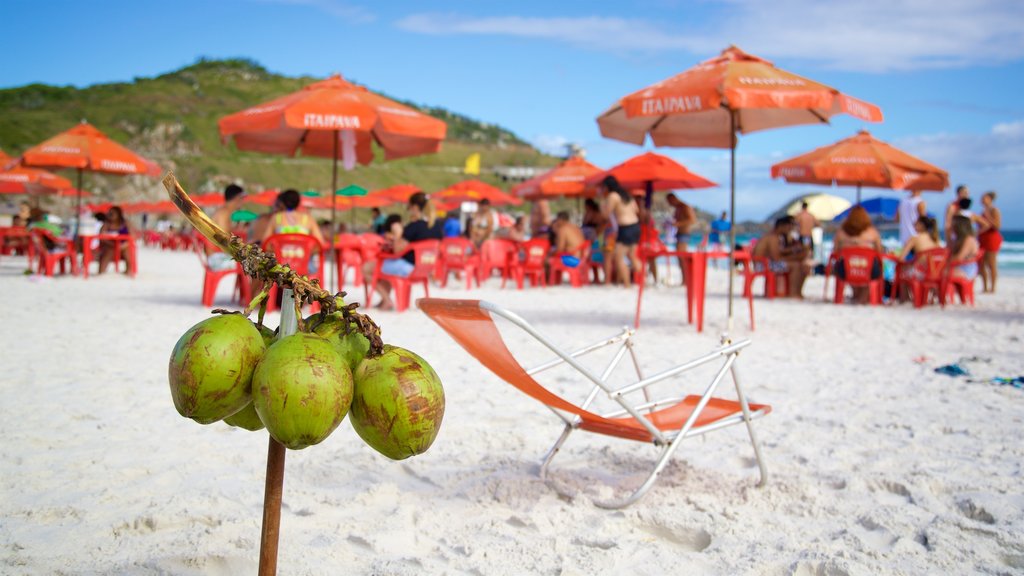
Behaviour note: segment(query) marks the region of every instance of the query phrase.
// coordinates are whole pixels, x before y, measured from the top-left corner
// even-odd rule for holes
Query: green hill
[[[13,156],[43,140],[69,128],[84,118],[117,141],[174,171],[189,191],[213,191],[232,181],[242,181],[251,190],[286,187],[327,191],[330,184],[330,160],[319,158],[287,158],[239,151],[220,143],[216,123],[220,117],[294,91],[318,79],[307,77],[292,78],[272,73],[256,63],[246,59],[200,60],[193,65],[151,78],[136,78],[131,82],[94,85],[82,89],[35,84],[0,91],[0,148]],[[403,102],[448,123],[447,140],[438,154],[374,164],[338,174],[341,186],[354,182],[370,190],[399,183],[413,183],[430,192],[465,178],[460,172],[468,154],[481,153],[484,180],[508,189],[488,168],[501,165],[552,166],[559,160],[538,151],[505,128],[474,120],[437,106],[426,106]],[[120,201],[158,199],[163,193],[156,180],[142,177],[121,178],[87,175],[85,188],[97,193],[101,199]]]

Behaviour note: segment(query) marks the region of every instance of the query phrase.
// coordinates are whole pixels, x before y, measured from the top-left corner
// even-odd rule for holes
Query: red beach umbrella
[[[410,197],[414,194],[423,191],[420,187],[410,184],[399,184],[390,187],[372,191],[367,196],[368,198],[375,197],[390,199],[392,203],[407,203]]]
[[[820,185],[857,186],[857,204],[861,204],[861,186],[902,190],[917,190],[942,191],[949,186],[948,172],[873,137],[867,130],[861,130],[856,135],[771,166],[772,178],[783,178],[789,183],[800,183]]]
[[[771,62],[730,46],[717,57],[707,60],[677,75],[625,96],[597,118],[602,136],[641,145],[650,136],[655,146],[729,148],[731,169],[730,190],[730,270],[733,269],[735,202],[735,153],[737,134],[795,125],[827,123],[832,116],[843,113],[871,122],[881,122],[883,112],[876,106],[841,93],[833,88],[775,67]],[[733,275],[729,274],[728,327],[732,326],[733,308]]]
[[[522,203],[520,199],[505,193],[493,186],[477,180],[467,180],[452,185],[430,195],[431,200],[447,203],[458,202],[478,202],[484,199],[489,199],[492,205],[503,205],[507,204],[518,205]]]
[[[337,190],[337,161],[341,159],[347,170],[353,168],[356,163],[369,164],[373,158],[372,141],[384,148],[385,158],[389,160],[438,152],[446,133],[446,126],[444,122],[346,81],[338,74],[325,80],[308,85],[299,91],[222,118],[218,123],[222,141],[234,140],[238,149],[290,156],[297,154],[333,158],[331,191]],[[332,239],[335,234],[336,209],[335,194],[331,194],[332,202]]]
[[[707,188],[719,185],[688,170],[685,166],[666,156],[648,152],[632,158],[606,171],[600,172],[589,177],[586,182],[591,186],[596,185],[607,176],[614,176],[626,189],[640,189],[652,191]]]
[[[77,189],[82,190],[82,173],[85,171],[124,175],[133,174],[159,175],[159,166],[115,142],[93,126],[84,122],[25,151],[21,161],[23,165],[57,169],[62,168],[72,168],[77,170]],[[76,209],[76,217],[81,211],[81,197],[79,194]]]
[[[511,194],[526,200],[536,200],[554,197],[567,196],[593,196],[593,189],[587,186],[585,182],[588,178],[603,171],[580,156],[574,156],[567,159],[551,170],[539,175],[516,186],[511,189]]]

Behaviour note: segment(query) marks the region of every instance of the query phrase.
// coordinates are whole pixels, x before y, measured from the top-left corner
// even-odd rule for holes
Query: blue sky
[[[949,171],[953,183],[968,183],[977,198],[984,190],[996,189],[1009,227],[1024,228],[1024,3],[1017,0],[871,0],[837,3],[808,0],[738,0],[599,2],[374,2],[319,0],[242,0],[155,2],[6,0],[4,14],[9,24],[0,38],[0,88],[36,82],[79,86],[156,75],[193,62],[198,57],[251,57],[279,74],[325,76],[336,71],[375,90],[424,104],[440,106],[506,127],[542,148],[558,153],[566,141],[583,145],[591,161],[606,168],[641,151],[638,147],[601,139],[594,119],[619,97],[677,73],[733,44],[781,66],[883,107],[885,123],[868,125],[846,117],[836,117],[832,125],[773,130],[742,136],[738,151],[737,218],[761,218],[792,196],[821,188],[788,185],[769,179],[770,164],[848,136],[865,127],[875,135]],[[688,195],[696,205],[715,212],[727,206],[728,151],[666,148],[658,149],[724,186]],[[936,210],[953,196],[949,191],[925,196]],[[834,193],[853,199],[854,190],[836,189]]]

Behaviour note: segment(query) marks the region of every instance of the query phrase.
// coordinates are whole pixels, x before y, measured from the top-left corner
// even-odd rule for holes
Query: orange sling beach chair
[[[617,334],[573,351],[564,351],[538,332],[518,315],[487,301],[426,298],[417,301],[417,305],[459,344],[493,373],[551,409],[565,424],[562,434],[546,455],[540,468],[540,477],[546,480],[549,465],[572,431],[580,430],[653,444],[660,449],[660,454],[646,480],[625,499],[595,503],[603,508],[623,508],[640,499],[652,486],[682,440],[741,423],[746,425],[760,474],[759,487],[766,482],[767,472],[752,424],[752,420],[770,413],[769,405],[748,404],[736,372],[735,363],[740,351],[750,344],[749,340],[727,343],[705,355],[652,375],[644,376],[634,349],[633,330],[625,328]],[[496,315],[523,330],[554,354],[556,358],[529,369],[523,368],[506,346],[493,320]],[[675,395],[653,400],[649,397],[652,385],[715,361],[722,363],[701,395]],[[535,381],[534,375],[562,364],[570,366],[580,387],[582,402],[576,405]],[[607,346],[617,346],[614,356],[599,375],[579,363],[578,358]],[[627,385],[614,387],[609,382],[609,376],[628,352],[636,369],[637,380]],[[736,400],[720,398],[713,395],[728,374],[735,385]],[[589,411],[602,393],[617,407],[610,412],[601,414]]]

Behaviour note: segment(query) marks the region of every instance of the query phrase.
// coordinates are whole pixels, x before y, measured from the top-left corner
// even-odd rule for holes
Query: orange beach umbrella
[[[771,166],[772,178],[783,178],[789,183],[800,183],[822,185],[857,186],[857,204],[861,204],[861,186],[902,190],[918,190],[941,191],[949,186],[948,172],[873,137],[867,130],[861,130],[856,135]]]
[[[478,180],[467,180],[452,185],[430,195],[431,200],[449,204],[455,202],[479,202],[485,199],[489,200],[493,205],[502,205],[507,204],[518,205],[522,203],[520,199],[510,195],[493,186]]]
[[[394,203],[407,203],[411,196],[423,190],[419,187],[411,184],[400,184],[372,191],[367,196],[367,198],[377,197],[387,199]]]
[[[511,189],[511,195],[528,200],[535,200],[561,196],[593,196],[593,190],[586,185],[587,178],[603,171],[580,156],[574,156],[567,159],[554,168],[516,186]]]
[[[28,194],[51,193],[71,187],[71,181],[43,170],[16,165],[18,160],[10,157],[0,150],[0,194]]]
[[[333,158],[331,190],[337,191],[337,160],[342,160],[344,167],[351,170],[356,163],[369,164],[373,158],[372,141],[382,147],[387,160],[438,152],[446,133],[446,126],[444,122],[372,92],[335,75],[325,80],[311,84],[296,92],[222,118],[218,123],[222,142],[233,140],[239,149],[288,156],[297,154]],[[336,209],[335,194],[331,193],[332,223],[331,238],[335,233]]]
[[[677,75],[625,96],[597,118],[601,134],[606,137],[642,145],[649,134],[655,146],[730,148],[730,271],[733,267],[735,204],[735,151],[738,135],[772,128],[808,124],[827,123],[833,115],[844,113],[867,121],[880,122],[883,114],[877,106],[841,93],[833,88],[775,67],[772,63],[731,46],[718,55]],[[733,275],[729,274],[728,327],[731,328],[733,315]]]
[[[50,168],[71,168],[77,170],[77,189],[82,190],[82,171],[98,172],[123,175],[136,174],[159,175],[160,170],[159,166],[108,138],[105,134],[83,120],[79,125],[25,151],[21,161],[23,165]],[[77,195],[76,219],[81,211],[81,195]],[[76,238],[78,233],[76,226]]]

